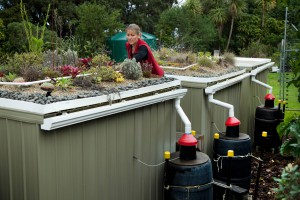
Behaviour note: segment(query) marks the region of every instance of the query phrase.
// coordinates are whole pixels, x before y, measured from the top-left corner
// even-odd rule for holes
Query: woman
[[[155,59],[152,53],[150,48],[146,42],[141,39],[141,32],[139,26],[135,24],[130,24],[126,29],[127,42],[126,43],[126,48],[129,60],[130,59],[135,58],[137,62],[141,62],[141,65],[146,64],[146,63],[151,65],[152,67],[152,73],[161,77],[164,75],[164,71],[162,69],[158,64]]]

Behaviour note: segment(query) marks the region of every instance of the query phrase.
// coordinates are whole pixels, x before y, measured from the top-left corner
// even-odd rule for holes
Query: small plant
[[[92,58],[83,58],[79,59],[79,66],[80,64],[81,68],[86,69],[90,69],[91,65],[92,65],[91,60],[92,62]]]
[[[73,81],[73,85],[82,87],[83,88],[90,88],[93,84],[93,77],[91,76],[84,76],[80,77],[76,77]]]
[[[64,65],[66,66],[62,66],[61,69],[60,67],[62,75],[65,76],[72,76],[72,78],[75,78],[79,73],[80,75],[81,70],[77,67],[72,66],[68,65]]]
[[[24,78],[26,82],[29,82],[39,80],[42,70],[40,67],[33,66],[29,66],[29,67],[22,69],[21,72],[22,77]]]
[[[233,66],[235,63],[235,54],[230,52],[226,52],[225,54],[224,52],[223,58],[224,62],[228,64]]]
[[[23,77],[16,77],[13,81],[13,82],[20,83],[24,83],[25,81]]]
[[[143,74],[140,63],[137,63],[135,59],[125,59],[121,64],[122,70],[123,75],[124,73],[125,78],[134,80],[138,80],[138,79],[142,78]]]
[[[274,178],[274,179],[277,183],[278,181],[279,187],[272,190],[276,193],[274,198],[279,199],[290,200],[299,199],[300,193],[300,169],[298,165],[294,165],[290,163],[283,170],[280,178]]]
[[[102,68],[101,66],[97,72],[98,76],[100,76],[102,81],[114,81],[116,77],[116,72],[113,68],[108,66],[106,67],[107,66],[102,66]]]
[[[92,65],[94,66],[98,66],[98,67],[102,66],[106,66],[111,60],[110,57],[105,54],[99,54],[95,56],[92,59]]]
[[[56,81],[55,86],[62,90],[67,90],[67,89],[72,87],[72,80],[67,78],[63,78],[59,79],[56,79]]]
[[[56,78],[62,75],[61,74],[56,68],[49,67],[45,67],[44,69],[43,67],[42,73],[42,77],[49,78]]]
[[[150,78],[152,74],[152,68],[153,68],[152,64],[148,63],[142,63],[141,66],[143,74],[143,77]]]
[[[117,73],[116,71],[115,82],[120,83],[120,82],[124,82],[124,78],[122,74],[118,72]]]
[[[277,130],[279,135],[281,138],[285,138],[285,140],[282,145],[281,144],[280,151],[281,155],[292,156],[297,160],[299,160],[300,158],[300,116],[292,116],[286,119],[277,126]]]
[[[200,66],[207,67],[211,68],[214,67],[214,62],[212,60],[205,56],[203,56],[198,59],[198,63]]]
[[[13,82],[14,80],[17,76],[17,74],[9,72],[9,74],[7,75],[5,75],[6,80],[9,82]]]

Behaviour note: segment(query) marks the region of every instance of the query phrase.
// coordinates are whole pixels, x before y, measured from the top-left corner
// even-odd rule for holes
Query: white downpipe
[[[177,113],[178,113],[182,120],[185,125],[185,133],[187,134],[191,134],[191,123],[190,121],[184,112],[181,106],[180,105],[180,98],[176,98],[175,101],[175,105]]]
[[[271,86],[256,79],[255,76],[252,76],[251,79],[252,81],[269,89],[269,93],[272,94],[272,86]]]
[[[213,94],[208,94],[208,98],[209,102],[210,102],[215,104],[229,109],[229,117],[234,117],[234,106],[230,104],[214,99],[213,98]]]

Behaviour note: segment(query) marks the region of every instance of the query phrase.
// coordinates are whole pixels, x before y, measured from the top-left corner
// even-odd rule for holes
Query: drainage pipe
[[[252,81],[269,89],[269,93],[272,94],[272,86],[271,86],[256,79],[255,76],[252,76],[251,79]]]
[[[180,105],[180,98],[176,98],[175,101],[175,105],[177,113],[178,113],[182,120],[185,125],[185,133],[187,134],[191,134],[191,123],[190,121],[184,112],[181,106]]]
[[[213,94],[208,94],[208,98],[209,102],[210,102],[215,104],[229,109],[229,117],[234,117],[234,106],[230,104],[214,99],[213,98]]]

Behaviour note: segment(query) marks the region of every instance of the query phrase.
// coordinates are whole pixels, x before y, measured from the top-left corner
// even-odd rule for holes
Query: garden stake
[[[262,167],[263,161],[264,147],[261,148],[260,157],[259,164],[257,172],[257,175],[255,187],[254,200],[258,199],[257,198],[258,191],[259,187],[259,181]],[[263,144],[267,136],[267,132],[263,131],[265,132],[262,132]]]
[[[228,150],[227,154],[228,158],[228,162],[227,175],[226,185],[229,187],[230,186],[231,172],[231,165],[232,159],[234,155],[234,151],[232,150]],[[231,195],[231,190],[227,188],[225,191],[226,191],[225,194],[226,194],[225,197],[226,200],[230,200],[231,198],[230,199]]]
[[[167,191],[165,190],[168,190],[168,184],[167,177],[167,173],[170,157],[170,153],[169,151],[165,151],[164,153],[165,163],[165,167],[164,165],[165,170],[164,177],[164,189],[165,187],[164,195],[164,199],[167,199]]]

